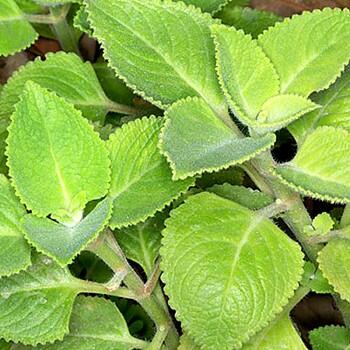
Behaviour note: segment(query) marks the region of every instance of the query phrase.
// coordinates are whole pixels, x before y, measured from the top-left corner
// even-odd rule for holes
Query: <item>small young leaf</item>
[[[26,205],[35,215],[44,217],[50,214],[62,222],[79,221],[82,212],[87,202],[103,197],[108,191],[110,176],[108,153],[103,143],[88,123],[74,107],[61,98],[33,83],[27,82],[24,93],[14,112],[9,130],[8,145],[7,151],[9,168],[13,183],[19,196]]]
[[[79,291],[79,285],[71,275],[67,269],[62,269],[52,262],[49,258],[42,255],[33,254],[33,265],[28,269],[10,277],[4,277],[0,279],[0,337],[8,341],[13,341],[33,345],[49,342],[62,338],[68,331],[69,320],[74,300]]]
[[[19,201],[5,176],[0,175],[0,248],[0,277],[7,276],[20,271],[26,268],[30,265],[31,259],[30,260],[31,251],[30,247],[25,240],[19,223],[21,219],[26,213],[24,208]]]
[[[237,6],[233,7],[229,6],[223,9],[218,15],[224,24],[235,27],[237,29],[241,29],[247,34],[251,34],[253,38],[257,38],[259,34],[260,34],[269,27],[274,25],[277,22],[282,20],[282,18],[271,12],[263,11],[258,10],[247,7],[243,7]]]
[[[174,0],[177,1],[182,1],[186,4],[191,5],[193,5],[202,9],[202,11],[213,13],[217,12],[221,8],[227,4],[230,0]]]
[[[165,107],[182,98],[189,96],[201,96],[216,110],[220,113],[227,109],[215,75],[215,68],[214,45],[210,36],[209,26],[214,22],[208,14],[203,14],[195,8],[186,6],[182,2],[175,3],[170,1],[152,0],[145,1],[141,0],[96,0],[87,2],[89,17],[95,36],[102,44],[106,58],[120,77],[127,81],[128,85],[153,103],[160,107]],[[179,30],[179,23],[183,26],[187,30]]]
[[[167,220],[161,249],[163,278],[166,285],[165,289],[170,298],[170,305],[177,311],[176,316],[182,323],[183,328],[201,347],[211,349],[237,349],[254,334],[265,326],[280,311],[294,291],[302,275],[303,256],[298,245],[289,238],[269,220],[233,202],[210,193],[203,192],[188,199],[186,203],[171,212],[171,218]]]
[[[320,127],[310,134],[300,148],[295,158],[290,162],[277,167],[276,172],[280,175],[284,182],[296,190],[304,194],[312,197],[330,201],[343,203],[350,201],[350,135],[347,131],[330,127]]]
[[[271,62],[260,47],[252,39],[250,35],[246,35],[241,31],[221,25],[213,25],[211,28],[214,38],[217,54],[217,66],[218,76],[223,90],[230,106],[237,117],[244,123],[249,124],[257,124],[257,117],[263,105],[266,101],[279,93],[279,79],[275,70]]]
[[[306,346],[301,339],[298,333],[288,315],[281,316],[283,317],[278,317],[274,320],[264,329],[255,336],[249,340],[249,342],[243,346],[242,350],[307,350]]]
[[[254,157],[271,146],[275,141],[275,135],[269,134],[260,138],[252,138],[248,137],[242,138],[237,137],[229,127],[215,115],[211,108],[202,100],[198,98],[187,98],[172,105],[166,112],[166,122],[162,131],[161,140],[159,144],[160,150],[167,158],[172,168],[174,179],[181,179],[208,171],[217,171],[235,164],[240,164]]]
[[[38,35],[31,25],[25,18],[23,13],[14,0],[0,0],[0,56],[6,56],[11,55],[28,47],[38,38]]]
[[[316,127],[323,126],[333,126],[342,128],[350,132],[350,69],[348,68],[336,82],[331,87],[324,91],[319,92],[313,99],[316,103],[322,106],[322,108],[316,111],[314,111],[308,114],[291,124],[288,128],[295,138],[300,146],[304,142],[307,135],[313,131]]]
[[[318,260],[320,268],[324,276],[334,288],[335,291],[340,294],[341,297],[349,302],[350,302],[350,241],[343,239],[334,239],[329,242],[319,253]]]
[[[159,253],[159,249],[161,245],[161,231],[164,227],[164,222],[165,216],[163,213],[159,213],[154,217],[150,218],[146,221],[133,226],[121,229],[114,232],[118,242],[128,259],[132,260],[141,265],[148,277],[152,273],[156,259]]]
[[[349,349],[350,343],[350,330],[344,327],[338,326],[325,326],[327,327],[322,327],[312,330],[309,335],[311,344],[313,350],[345,350]]]
[[[131,336],[128,329],[125,319],[113,302],[102,298],[80,296],[76,298],[70,322],[70,331],[62,341],[58,341],[53,344],[49,344],[35,347],[35,350],[121,350],[128,350],[144,348],[147,343]]]
[[[104,93],[101,87],[94,71],[90,63],[82,61],[78,56],[72,53],[58,52],[60,53],[49,53],[46,57],[45,61],[38,59],[23,66],[10,78],[0,95],[0,103],[2,107],[0,111],[0,119],[7,118],[13,113],[15,104],[18,102],[26,82],[30,80],[45,88],[55,92],[82,111],[84,116],[91,120],[103,120],[107,112],[109,100]]]
[[[281,82],[281,94],[290,93],[308,97],[313,92],[323,90],[335,81],[350,59],[350,41],[346,39],[350,36],[350,13],[348,9],[343,10],[327,8],[321,11],[319,10],[294,16],[277,24],[259,36],[258,42],[271,60],[277,71]]]
[[[39,251],[51,257],[55,260],[62,266],[70,264],[78,253],[87,246],[90,242],[94,240],[107,224],[110,218],[112,211],[112,202],[108,197],[106,199],[98,203],[94,209],[81,221],[77,225],[70,227],[60,224],[46,218],[39,218],[31,214],[25,216],[22,224],[25,235],[29,242]]]
[[[333,229],[334,223],[334,222],[331,216],[327,212],[323,212],[315,217],[313,220],[313,226],[315,230],[316,230],[318,234],[326,234]]]
[[[165,159],[159,152],[157,146],[159,139],[159,132],[164,123],[161,118],[150,117],[137,120],[124,125],[113,134],[107,143],[112,164],[112,178],[110,191],[110,195],[113,200],[113,213],[110,226],[116,228],[132,225],[145,220],[163,208],[182,193],[186,191],[194,182],[192,178],[181,181],[173,181],[171,171]]]
[[[226,183],[222,185],[215,185],[205,190],[212,193],[214,193],[219,196],[233,201],[252,210],[257,210],[267,206],[274,202],[273,198],[260,191],[249,188],[242,186],[236,186]]]
[[[88,14],[84,5],[82,5],[76,13],[76,14],[73,21],[74,27],[86,33],[91,37],[93,37],[93,31],[88,20]]]

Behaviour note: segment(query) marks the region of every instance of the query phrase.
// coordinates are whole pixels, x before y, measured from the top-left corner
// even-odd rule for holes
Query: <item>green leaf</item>
[[[88,244],[94,240],[107,224],[111,216],[112,210],[112,202],[108,197],[106,199],[98,203],[94,209],[81,221],[76,225],[72,227],[68,227],[46,218],[39,218],[31,214],[25,216],[22,225],[27,240],[39,251],[51,257],[58,262],[61,266],[65,266],[71,263],[78,253],[85,248]]]
[[[326,234],[333,229],[334,225],[334,222],[331,216],[327,212],[323,212],[323,213],[317,215],[312,221],[314,229],[319,233],[317,234]]]
[[[5,86],[0,96],[0,103],[2,107],[0,111],[0,119],[7,118],[13,113],[15,104],[19,101],[22,92],[27,81],[31,80],[45,88],[55,92],[82,111],[84,116],[91,120],[103,120],[107,112],[109,101],[101,87],[94,71],[90,63],[82,61],[78,56],[72,53],[58,52],[60,53],[49,53],[46,57],[45,61],[38,59],[23,66],[16,72],[14,73]]]
[[[274,202],[273,198],[260,191],[249,188],[242,186],[236,186],[227,183],[220,185],[215,185],[205,190],[221,197],[228,199],[248,208],[252,210],[257,210],[267,206]]]
[[[165,216],[163,213],[159,213],[154,217],[150,218],[146,221],[130,227],[120,229],[114,232],[118,242],[127,258],[139,264],[144,270],[149,277],[153,271],[155,263],[159,253],[159,249],[161,245],[161,231],[164,227],[164,222]]]
[[[329,201],[342,203],[350,201],[350,135],[347,131],[330,127],[320,127],[310,134],[298,151],[296,156],[291,162],[283,164],[277,167],[276,171],[284,182],[299,192],[311,197]]]
[[[49,258],[42,255],[33,254],[33,265],[28,269],[10,277],[3,277],[0,281],[0,336],[7,341],[13,341],[33,345],[49,342],[62,338],[68,331],[69,320],[74,300],[80,289],[79,281],[72,277],[67,269],[62,269],[51,261]]]
[[[152,0],[145,1],[141,0],[96,0],[87,2],[89,17],[95,36],[102,44],[105,56],[118,75],[134,90],[159,107],[166,107],[178,100],[190,96],[201,96],[220,114],[226,112],[226,106],[215,75],[215,64],[214,45],[210,36],[209,26],[214,22],[208,14],[203,14],[197,9],[187,6],[180,2],[176,3],[170,1]],[[187,30],[179,30],[179,23],[183,26]]]
[[[14,0],[0,0],[0,56],[6,56],[11,55],[28,47],[38,38],[38,35],[29,22],[25,19],[24,15]]]
[[[216,48],[217,70],[220,83],[229,104],[236,116],[243,122],[247,124],[257,124],[257,116],[265,102],[279,93],[279,80],[276,72],[271,62],[254,40],[253,41],[250,35],[245,35],[243,31],[221,25],[213,25],[211,28]]]
[[[42,7],[37,4],[32,0],[15,0],[15,1],[18,6],[23,12],[31,14],[35,14],[42,13],[43,11]]]
[[[269,326],[264,329],[255,336],[251,338],[249,342],[243,346],[242,350],[307,350],[306,346],[302,341],[298,333],[288,315],[283,315],[270,323]]]
[[[103,197],[108,191],[110,176],[108,153],[103,143],[90,125],[72,105],[56,95],[31,82],[27,82],[24,93],[14,112],[9,130],[7,154],[11,177],[16,191],[28,209],[32,210],[35,215],[44,217],[50,214],[61,222],[76,223],[81,220],[82,210],[89,201]]]
[[[31,261],[30,257],[31,253],[30,247],[25,240],[19,223],[21,219],[26,213],[24,207],[20,204],[11,187],[9,182],[5,176],[0,175],[0,246],[2,247],[0,251],[0,276],[7,276],[20,271],[26,268],[30,265]]]
[[[327,327],[322,327],[312,330],[309,335],[311,344],[313,350],[348,350],[350,343],[350,330],[344,327],[338,326],[325,326]]]
[[[259,34],[260,34],[269,27],[274,25],[277,22],[282,20],[282,18],[275,14],[271,12],[263,11],[258,10],[247,7],[243,7],[237,6],[233,7],[225,7],[218,15],[224,24],[235,27],[237,29],[242,29],[246,34],[251,34],[253,38],[257,38]]]
[[[176,311],[176,316],[182,323],[183,328],[202,348],[215,349],[237,349],[253,335],[265,326],[286,304],[297,286],[302,274],[303,256],[298,245],[269,220],[233,202],[210,193],[203,192],[188,199],[186,203],[171,212],[171,218],[167,220],[161,249],[163,277],[166,292],[170,299],[169,303]]]
[[[320,92],[313,97],[313,100],[318,104],[322,106],[322,108],[308,114],[291,124],[288,128],[300,146],[304,142],[306,137],[310,133],[317,127],[322,126],[329,126],[340,127],[350,132],[350,69],[347,69],[342,75],[331,87],[324,91]]]
[[[74,27],[78,29],[83,32],[87,33],[90,37],[93,37],[93,31],[88,20],[88,14],[84,5],[82,5],[76,13],[73,22]]]
[[[320,268],[324,276],[334,288],[335,291],[340,294],[341,297],[349,302],[350,302],[350,241],[343,239],[334,239],[329,242],[319,253],[318,260]]]
[[[247,161],[268,148],[275,142],[275,136],[270,134],[260,138],[240,138],[222,121],[217,117],[209,106],[202,100],[198,98],[188,98],[179,101],[171,106],[166,112],[166,122],[162,131],[161,140],[159,144],[160,150],[167,158],[172,168],[174,179],[181,179],[205,172],[217,171],[224,168]]]
[[[271,60],[277,71],[281,82],[281,93],[299,94],[307,97],[313,92],[325,89],[330,86],[340,74],[350,59],[350,43],[347,39],[350,34],[350,13],[348,9],[333,9],[327,8],[322,11],[318,10],[304,13],[278,23],[260,36],[258,42]]]
[[[214,13],[218,11],[230,1],[231,0],[174,0],[177,1],[182,1],[186,4],[189,5],[193,5],[197,7],[201,8],[201,10],[207,12]]]
[[[109,350],[128,350],[144,348],[147,343],[131,336],[128,329],[127,325],[123,316],[113,302],[102,298],[79,296],[75,302],[71,318],[69,334],[64,337],[63,341],[36,347],[36,350]]]
[[[163,125],[163,120],[160,118],[151,117],[141,119],[125,124],[112,135],[107,144],[110,154],[112,165],[112,178],[110,191],[110,195],[113,200],[113,213],[110,225],[113,229],[131,225],[145,220],[163,208],[182,193],[184,192],[194,183],[194,179],[187,179],[183,181],[173,181],[171,171],[165,159],[159,152],[157,147],[160,129]]]
[[[320,294],[330,294],[334,293],[334,290],[327,280],[323,275],[321,270],[320,269],[316,269],[315,265],[309,261],[307,261],[304,266],[304,274],[303,279],[301,282],[302,285],[308,287],[314,292]]]
[[[244,170],[237,166],[233,166],[226,169],[224,169],[218,172],[210,173],[204,173],[201,177],[197,179],[196,184],[197,187],[204,189],[211,187],[217,184],[219,185],[223,184],[228,183],[232,185],[243,185],[245,175]]]

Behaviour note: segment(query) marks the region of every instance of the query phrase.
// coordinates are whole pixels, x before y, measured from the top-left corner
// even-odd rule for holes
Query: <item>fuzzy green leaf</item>
[[[318,260],[320,268],[324,276],[334,288],[335,291],[339,293],[342,298],[350,302],[350,241],[343,239],[334,239],[329,242],[319,253]]]
[[[274,25],[277,22],[282,20],[282,18],[271,12],[257,10],[247,7],[233,6],[228,6],[223,9],[218,15],[224,24],[235,27],[237,29],[241,29],[247,34],[251,34],[253,38],[257,38],[259,34],[260,34],[269,27]]]
[[[163,277],[166,292],[170,298],[170,305],[177,311],[176,316],[182,323],[183,328],[201,347],[209,349],[237,349],[254,334],[264,327],[283,307],[297,286],[302,274],[303,256],[298,245],[289,238],[269,220],[233,202],[210,193],[205,192],[188,198],[186,203],[171,212],[171,218],[167,220],[161,249]]]
[[[336,82],[331,87],[324,91],[319,92],[313,99],[316,103],[322,106],[322,108],[316,111],[311,112],[293,123],[288,128],[300,145],[304,142],[307,135],[313,131],[316,127],[323,126],[333,126],[342,128],[350,132],[350,69],[348,68]]]
[[[280,175],[284,182],[296,190],[304,194],[312,197],[330,201],[343,203],[350,201],[350,135],[347,131],[330,127],[320,127],[310,134],[300,148],[295,158],[290,162],[277,167],[276,172]]]
[[[205,190],[212,193],[214,193],[219,196],[233,201],[241,205],[253,210],[257,210],[267,206],[274,202],[273,198],[260,191],[251,189],[247,187],[241,186],[236,186],[227,183],[220,185],[215,185]]]
[[[25,240],[19,223],[21,219],[26,213],[25,209],[20,203],[13,190],[5,176],[0,175],[0,248],[0,277],[10,275],[26,268],[30,265],[31,259],[30,261],[31,249]]]
[[[87,33],[90,37],[93,37],[93,31],[88,20],[88,14],[84,5],[82,5],[76,13],[73,22],[74,27],[78,29],[83,32]]]
[[[69,320],[74,300],[79,291],[79,284],[77,280],[71,276],[68,270],[62,269],[46,256],[33,254],[33,265],[26,270],[10,277],[5,277],[0,280],[0,337],[8,341],[14,341],[32,345],[49,342],[62,338],[68,331]]]
[[[161,107],[165,107],[178,100],[190,96],[201,96],[216,110],[221,114],[226,108],[215,74],[215,64],[214,45],[210,36],[209,26],[214,22],[208,14],[203,14],[197,9],[187,6],[180,2],[176,3],[170,1],[152,0],[145,1],[141,0],[95,0],[87,2],[87,9],[89,13],[89,20],[93,28],[95,37],[101,42],[104,49],[104,55],[119,76],[126,80],[129,86],[143,95],[151,102]],[[179,30],[179,22],[181,26],[187,30]]]
[[[14,0],[0,0],[0,56],[6,56],[11,55],[28,47],[37,39],[38,35],[31,25],[25,18],[23,13]]]
[[[313,92],[322,90],[330,86],[340,74],[350,59],[350,41],[346,39],[350,36],[350,13],[348,9],[343,10],[326,8],[322,11],[318,10],[297,15],[280,23],[278,23],[260,36],[258,42],[271,60],[277,71],[281,82],[281,94],[289,93],[302,95],[307,97]]]
[[[33,14],[37,14],[43,12],[43,10],[41,6],[34,2],[34,0],[15,0],[16,3],[21,10],[25,13]]]
[[[334,223],[333,219],[332,219],[331,215],[326,212],[322,212],[324,213],[319,214],[313,219],[312,223],[314,228],[317,232],[319,234],[326,234],[333,229]]]
[[[244,162],[270,147],[275,141],[275,136],[270,134],[260,138],[239,138],[234,133],[224,122],[219,119],[205,102],[198,98],[190,98],[180,101],[172,105],[166,112],[166,122],[162,131],[161,140],[159,144],[160,150],[167,158],[172,168],[174,179],[181,179],[208,171],[217,171],[235,164],[239,164]]]
[[[44,217],[50,214],[62,222],[76,222],[80,220],[82,212],[87,202],[104,196],[108,190],[110,176],[108,153],[102,141],[88,123],[74,107],[61,98],[33,83],[28,81],[23,95],[14,112],[9,130],[7,154],[10,172],[16,191],[28,209],[32,210],[35,215]]]
[[[55,260],[62,266],[70,264],[78,253],[87,246],[90,242],[94,240],[107,224],[110,218],[112,210],[112,202],[108,197],[106,199],[98,203],[94,209],[81,221],[76,225],[72,227],[68,227],[46,218],[40,218],[30,214],[25,216],[22,225],[27,240],[39,251],[51,257]]]
[[[161,231],[164,227],[164,222],[165,216],[163,213],[159,213],[154,217],[150,218],[146,221],[133,226],[114,231],[114,233],[118,242],[127,258],[139,264],[144,270],[149,277],[154,269],[155,262],[159,253],[159,249],[161,245]]]
[[[188,179],[181,181],[173,181],[171,171],[165,159],[159,152],[157,146],[159,139],[159,132],[164,123],[161,118],[150,117],[141,119],[125,124],[112,135],[107,144],[110,154],[112,165],[112,178],[110,191],[110,195],[113,200],[113,212],[111,223],[111,228],[118,228],[134,224],[143,221],[157,212],[162,209],[174,199],[184,192],[194,183],[194,179]]]
[[[349,349],[350,343],[350,330],[344,327],[338,326],[327,326],[325,327],[321,327],[311,331],[309,335],[313,350],[345,350]]]
[[[243,346],[242,350],[307,350],[298,333],[288,315],[284,315],[286,316],[278,317],[273,321],[264,329],[255,336],[251,338],[249,342]]]
[[[45,61],[38,59],[23,66],[10,78],[0,95],[0,103],[2,107],[0,111],[0,119],[8,119],[13,112],[15,104],[19,101],[22,92],[26,82],[30,80],[45,88],[55,92],[82,111],[84,116],[91,120],[103,120],[107,112],[109,100],[104,93],[101,87],[94,71],[90,63],[84,62],[76,55],[72,53],[58,52],[60,53],[48,54]]]
[[[189,5],[193,5],[197,7],[201,8],[202,11],[213,13],[217,12],[219,10],[229,2],[231,0],[174,0],[177,1],[182,1],[186,4]]]

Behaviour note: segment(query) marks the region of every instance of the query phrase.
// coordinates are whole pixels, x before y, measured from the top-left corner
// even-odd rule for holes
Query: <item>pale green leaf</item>
[[[98,203],[92,211],[76,225],[72,227],[68,227],[46,218],[40,218],[31,214],[25,215],[22,225],[27,240],[39,251],[51,257],[55,260],[62,266],[64,266],[71,263],[78,253],[94,240],[107,224],[110,218],[112,210],[112,202],[108,197],[106,199]]]
[[[189,179],[178,181],[173,181],[171,171],[165,159],[160,153],[157,147],[160,130],[163,125],[162,118],[151,117],[136,120],[124,125],[111,136],[107,144],[110,154],[112,165],[112,178],[110,191],[110,195],[113,200],[113,213],[110,226],[113,228],[118,228],[131,225],[143,221],[157,212],[162,209],[174,199],[184,192],[194,183],[194,179]]]
[[[313,350],[348,350],[350,347],[350,330],[344,327],[338,326],[324,326],[326,327],[321,327],[311,331],[309,335],[311,344]]]
[[[0,337],[8,341],[14,341],[32,345],[49,342],[62,338],[68,331],[69,320],[74,300],[79,291],[79,281],[72,277],[67,269],[62,269],[52,262],[52,260],[42,255],[33,254],[33,265],[28,269],[10,277],[3,277],[0,281]]]
[[[320,268],[324,276],[334,288],[335,291],[340,294],[341,297],[349,302],[350,302],[350,241],[343,239],[334,239],[329,242],[319,253],[318,260]]]
[[[18,6],[23,12],[31,14],[37,14],[43,12],[43,10],[41,6],[40,6],[32,0],[15,0]]]
[[[291,124],[288,128],[300,145],[304,142],[307,135],[313,131],[316,127],[323,126],[329,126],[340,127],[350,132],[350,69],[348,68],[336,82],[328,89],[320,92],[313,97],[313,100],[318,104],[322,106],[322,108],[308,114]]]
[[[243,346],[242,350],[307,350],[306,346],[301,339],[298,333],[288,315],[283,315],[280,317],[278,317],[273,321],[264,329],[255,336],[249,340],[249,342]]]
[[[237,29],[241,29],[247,34],[251,34],[253,38],[257,38],[259,34],[260,34],[269,27],[274,25],[277,22],[282,20],[282,18],[275,14],[271,12],[263,11],[246,7],[235,6],[235,7],[228,6],[223,9],[218,15],[224,24],[235,27]]]
[[[242,186],[236,186],[226,183],[221,185],[215,185],[205,190],[212,193],[214,193],[219,196],[233,201],[241,205],[253,210],[257,210],[267,206],[273,203],[274,199],[266,194],[257,190]]]
[[[133,226],[116,230],[114,233],[118,242],[127,258],[139,264],[144,270],[149,277],[154,269],[155,262],[159,253],[159,249],[161,245],[161,231],[164,227],[164,222],[165,216],[163,213],[159,213],[154,217],[150,218],[146,221]]]
[[[24,207],[20,204],[19,199],[15,196],[14,192],[5,176],[0,175],[0,248],[0,276],[10,275],[26,268],[30,265],[31,259],[30,261],[31,250],[24,238],[24,236],[20,226],[20,220],[26,213]]]
[[[237,117],[244,123],[249,124],[257,124],[257,117],[263,105],[266,101],[279,93],[279,80],[276,72],[271,62],[263,51],[251,37],[250,35],[245,35],[243,31],[221,25],[214,25],[211,27],[216,48],[217,70],[219,79],[227,100],[231,108]]]
[[[226,169],[224,169],[218,172],[210,173],[204,173],[201,177],[196,180],[196,186],[205,189],[213,186],[218,184],[219,185],[227,183],[233,185],[243,185],[244,180],[245,176],[244,170],[238,166],[233,166]]]
[[[73,22],[74,27],[78,29],[83,32],[87,33],[90,37],[93,37],[93,31],[88,20],[88,14],[86,10],[84,5],[82,5],[76,13]]]
[[[6,56],[11,55],[28,47],[38,38],[38,35],[29,22],[25,19],[24,15],[14,0],[0,0],[0,56]]]
[[[231,0],[174,0],[177,1],[182,1],[186,4],[189,5],[193,5],[197,7],[201,8],[202,11],[213,13],[217,12],[219,10],[229,2]]]
[[[25,204],[35,215],[44,217],[50,214],[62,222],[79,221],[83,209],[89,201],[103,197],[108,191],[110,176],[108,153],[103,143],[88,122],[72,105],[56,95],[31,82],[27,82],[23,95],[16,107],[9,130],[7,154],[11,177],[17,193]]]
[[[246,161],[272,146],[275,141],[275,135],[269,134],[260,138],[249,138],[251,137],[240,138],[220,119],[214,113],[208,105],[202,100],[198,98],[187,98],[172,105],[166,112],[166,122],[162,131],[161,140],[159,146],[161,151],[167,158],[172,168],[174,179],[181,179],[208,171],[217,171],[235,164],[239,164]]]
[[[2,107],[0,111],[0,119],[7,119],[13,113],[15,104],[18,102],[26,82],[30,80],[45,88],[55,92],[82,111],[84,116],[91,120],[103,120],[107,112],[109,101],[101,87],[94,71],[90,63],[84,62],[76,55],[72,53],[58,52],[60,53],[49,53],[44,61],[37,59],[33,62],[29,62],[14,73],[5,86],[0,95],[0,103]]]
[[[238,349],[246,341],[266,325],[286,304],[301,278],[303,262],[303,256],[298,245],[294,242],[269,220],[233,202],[210,193],[203,192],[188,199],[186,203],[171,212],[171,218],[167,220],[161,247],[163,279],[166,285],[165,290],[170,299],[169,303],[176,311],[176,317],[180,320],[185,331],[204,349]]]
[[[350,201],[350,135],[347,131],[330,127],[320,127],[308,136],[292,161],[281,165],[276,168],[276,172],[280,175],[284,182],[296,190],[304,194],[312,197],[330,201],[343,203]]]
[[[313,92],[325,89],[338,77],[350,58],[350,42],[348,38],[350,34],[350,13],[348,9],[333,9],[327,8],[321,11],[305,12],[301,15],[297,15],[278,23],[260,36],[258,42],[271,60],[277,71],[281,82],[281,93],[289,93],[302,95],[307,97]]]
[[[320,269],[316,269],[315,265],[309,261],[307,261],[304,266],[304,274],[303,279],[301,283],[304,286],[308,287],[314,292],[320,294],[330,294],[334,293],[334,290],[327,280],[323,275],[321,270]]]
[[[317,232],[319,234],[326,234],[333,229],[334,223],[334,222],[331,216],[326,212],[322,212],[324,213],[319,214],[313,219],[312,223],[314,228]]]
[[[208,14],[203,14],[197,9],[187,6],[181,2],[176,3],[171,1],[151,0],[146,1],[140,0],[96,0],[87,2],[89,17],[95,36],[102,44],[106,58],[119,76],[127,81],[128,85],[153,103],[161,107],[165,107],[178,100],[190,96],[202,96],[219,114],[227,110],[215,74],[215,62],[214,45],[210,35],[209,26],[214,22]]]

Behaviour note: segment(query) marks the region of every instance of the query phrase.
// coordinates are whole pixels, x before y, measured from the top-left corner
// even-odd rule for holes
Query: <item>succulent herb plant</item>
[[[302,350],[309,346],[290,317],[291,310],[310,292],[332,295],[343,317],[344,325],[331,325],[313,330],[308,336],[313,350],[349,349],[350,343],[350,190],[350,72],[346,67],[350,59],[350,12],[346,9],[326,9],[307,12],[283,20],[276,15],[244,7],[248,1],[208,0],[169,1],[164,0],[0,0],[0,55],[7,56],[26,49],[41,35],[48,33],[59,41],[63,50],[29,62],[18,69],[1,89],[0,102],[0,350],[115,350],[119,349]],[[77,41],[83,32],[101,44],[102,57],[96,62],[83,61]],[[304,203],[305,197],[333,204],[315,216]],[[290,149],[297,145],[296,153],[289,158],[273,156],[277,145],[285,141]]]

